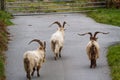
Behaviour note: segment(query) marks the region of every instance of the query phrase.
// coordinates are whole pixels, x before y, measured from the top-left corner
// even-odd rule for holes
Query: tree
[[[5,0],[0,0],[1,6],[1,10],[3,10],[4,12],[5,8]]]

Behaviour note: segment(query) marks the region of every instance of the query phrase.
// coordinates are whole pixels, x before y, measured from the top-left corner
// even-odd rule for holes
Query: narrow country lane
[[[120,41],[120,29],[119,27],[115,27],[111,25],[108,25],[97,23],[95,21],[83,14],[79,14],[76,13],[72,14],[52,14],[33,16],[15,16],[15,19],[11,20],[13,21],[15,25],[9,27],[10,31],[10,32],[13,37],[11,37],[12,41],[11,40],[8,46],[9,49],[6,53],[7,60],[6,65],[6,72],[7,80],[26,80],[26,76],[23,65],[23,56],[24,52],[28,50],[32,50],[36,49],[39,45],[37,43],[33,43],[29,45],[27,44],[33,39],[38,39],[45,40],[47,43],[46,57],[46,61],[43,65],[40,71],[40,75],[39,79],[35,73],[35,76],[31,78],[33,79],[31,80],[111,80],[109,67],[108,66],[106,57],[107,53],[107,47],[110,45]],[[56,61],[54,60],[52,50],[51,52],[50,45],[50,38],[52,34],[56,31],[57,27],[57,25],[55,25],[49,28],[48,26],[55,21],[59,21],[61,22],[66,21],[70,26],[66,25],[65,38],[65,42],[64,47],[62,51],[62,58]],[[90,69],[89,66],[90,62],[89,61],[86,53],[85,48],[89,40],[89,35],[82,36],[78,36],[77,33],[94,32],[96,31],[109,32],[111,32],[110,33],[106,35],[100,34],[96,35],[98,36],[98,42],[100,45],[100,57],[97,61],[97,67],[94,69]]]

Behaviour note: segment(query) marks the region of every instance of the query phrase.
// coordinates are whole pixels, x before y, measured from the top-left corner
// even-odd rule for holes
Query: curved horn
[[[95,36],[99,33],[105,34],[109,34],[109,32],[105,33],[106,32],[100,32],[98,31],[94,33],[94,37],[97,37]]]
[[[66,23],[67,24],[64,20],[63,25],[63,29]]]
[[[58,24],[59,27],[61,27],[61,26],[60,22],[56,21],[49,26],[50,27],[54,24]]]
[[[63,24],[63,29],[65,26],[66,23],[69,27],[71,25],[67,24],[68,23],[64,21]]]
[[[40,40],[36,39],[34,39],[27,44],[29,44],[35,41],[36,42],[38,42],[42,47],[43,45],[43,44]]]
[[[90,37],[92,37],[92,33],[91,32],[87,32],[89,33],[79,34],[77,35],[83,36],[87,34],[90,34]]]

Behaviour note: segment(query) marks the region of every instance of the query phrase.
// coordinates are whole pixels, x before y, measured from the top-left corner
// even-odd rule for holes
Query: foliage
[[[0,80],[3,80],[5,78],[4,67],[4,57],[3,50],[4,52],[7,48],[8,38],[7,39],[8,36],[7,35],[8,33],[5,28],[7,27],[4,25],[4,22],[0,21]]]
[[[7,50],[7,46],[9,38],[9,32],[7,30],[7,26],[5,25],[11,25],[12,23],[12,21],[11,23],[9,19],[11,18],[10,14],[6,13],[7,12],[0,11],[0,80],[5,80],[5,75],[4,62],[5,58],[4,53],[5,50]]]
[[[12,21],[11,23],[10,19],[13,18],[10,13],[5,12],[1,11],[0,12],[0,20],[2,21],[7,25],[12,25]]]

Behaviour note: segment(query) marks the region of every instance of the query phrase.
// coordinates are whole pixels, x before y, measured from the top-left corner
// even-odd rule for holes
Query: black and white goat
[[[54,58],[56,61],[58,57],[61,57],[61,51],[63,47],[64,41],[64,36],[65,26],[66,22],[64,20],[63,25],[59,24],[61,23],[57,21],[53,23],[49,26],[53,26],[51,25],[56,24],[58,25],[58,27],[57,31],[53,34],[52,35],[50,40],[51,44],[51,48],[55,56],[54,57]]]

